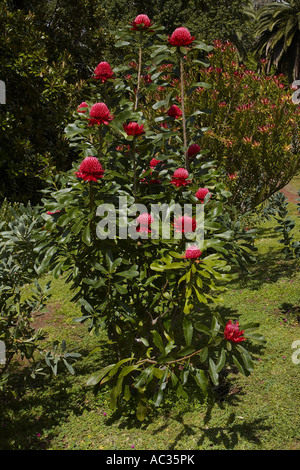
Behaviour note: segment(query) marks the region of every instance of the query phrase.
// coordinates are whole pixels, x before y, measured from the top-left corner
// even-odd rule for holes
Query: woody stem
[[[142,55],[142,47],[140,47],[139,50],[139,55],[138,72],[138,77],[137,86],[136,95],[135,106],[135,110],[137,109],[138,101],[138,96],[140,87],[141,73]]]
[[[136,145],[135,136],[133,139],[132,151],[133,163],[134,181],[134,200],[136,201],[137,183],[136,178],[137,180],[137,177],[136,172],[137,174],[136,167]]]
[[[180,71],[181,91],[181,100],[182,116],[183,136],[184,147],[185,157],[185,163],[187,171],[189,171],[189,164],[187,152],[187,141],[186,128],[185,107],[184,83],[184,66],[182,58],[180,58]]]

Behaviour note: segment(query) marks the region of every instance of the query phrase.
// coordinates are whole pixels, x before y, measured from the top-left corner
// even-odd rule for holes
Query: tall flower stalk
[[[187,138],[186,125],[185,106],[185,102],[184,81],[184,66],[183,59],[181,56],[180,61],[180,71],[181,91],[181,102],[182,118],[183,138],[184,149],[185,157],[185,165],[188,172],[189,170],[189,161],[187,151]]]
[[[135,108],[133,109],[137,110],[138,103],[138,99],[140,87],[141,76],[142,58],[142,47],[140,43],[139,51],[139,55],[138,70],[137,87],[136,91],[135,104]],[[141,34],[141,40],[142,38],[142,32]],[[141,44],[141,41],[140,42]]]

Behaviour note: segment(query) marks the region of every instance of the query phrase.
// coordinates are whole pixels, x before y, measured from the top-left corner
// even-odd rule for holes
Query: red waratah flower
[[[94,71],[94,78],[98,80],[101,80],[103,84],[106,80],[107,80],[113,77],[113,72],[109,63],[104,61],[105,62],[100,62]]]
[[[77,111],[79,113],[84,113],[88,110],[85,109],[83,109],[88,107],[88,104],[85,102],[83,102],[78,106]]]
[[[196,227],[196,219],[185,215],[184,217],[180,216],[175,220],[173,225],[176,232],[179,233],[186,233],[190,232],[195,231]]]
[[[136,221],[138,225],[137,232],[143,232],[150,233],[151,231],[150,227],[152,222],[154,222],[154,219],[152,215],[147,213],[142,213],[137,217]]]
[[[131,122],[128,124],[123,124],[123,127],[128,136],[129,135],[137,136],[145,133],[144,127],[142,123],[140,126],[137,122]]]
[[[113,118],[110,114],[110,112],[108,108],[105,104],[106,103],[98,102],[100,103],[96,103],[91,107],[90,112],[90,114],[89,125],[93,125],[98,124],[98,125],[103,124],[108,124]]]
[[[103,170],[101,165],[97,158],[92,156],[88,157],[87,157],[81,162],[78,173],[76,171],[76,176],[86,181],[92,181],[96,182],[98,179],[102,178],[105,170]]]
[[[195,246],[190,246],[185,252],[185,258],[188,259],[196,259],[200,257],[202,253],[200,249],[197,246],[193,245]]]
[[[210,191],[206,188],[202,188],[198,189],[198,190],[195,195],[200,202],[203,203],[206,196],[209,192]]]
[[[150,161],[150,167],[153,169],[160,163],[162,162],[154,158]]]
[[[225,326],[224,334],[225,338],[230,341],[236,343],[246,340],[246,338],[242,337],[244,330],[240,331],[239,328],[239,324],[238,322],[234,323],[232,323],[230,319]]]
[[[191,158],[197,155],[201,150],[200,146],[197,144],[193,144],[188,148],[187,153],[188,157]]]
[[[176,46],[186,46],[192,43],[195,39],[195,37],[191,35],[188,29],[183,27],[179,27],[172,33],[171,37],[169,36],[168,40],[171,45]]]
[[[170,117],[174,117],[172,118],[176,119],[181,116],[182,116],[182,112],[180,108],[176,105],[172,105],[167,112],[167,115]]]
[[[187,170],[183,168],[178,168],[173,174],[172,181],[171,179],[171,184],[173,184],[177,187],[184,186],[190,183],[192,181],[188,180],[187,181],[188,175],[189,175]]]
[[[152,26],[151,20],[150,20],[148,16],[144,14],[139,14],[131,24],[133,27],[131,28],[132,30],[147,29]]]

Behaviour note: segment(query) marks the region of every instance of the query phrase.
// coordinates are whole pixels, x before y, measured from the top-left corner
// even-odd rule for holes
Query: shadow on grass
[[[72,414],[78,416],[93,409],[93,402],[90,398],[92,394],[92,387],[87,387],[86,382],[89,376],[98,368],[100,369],[110,361],[112,356],[106,347],[105,340],[98,342],[99,352],[89,356],[90,349],[78,351],[82,354],[83,359],[73,364],[76,372],[75,376],[70,375],[62,365],[57,376],[39,376],[35,379],[29,378],[25,370],[17,369],[13,375],[9,385],[8,393],[0,393],[0,450],[35,450],[48,449],[52,439],[56,437],[56,428]]]
[[[299,263],[295,260],[287,260],[274,248],[270,248],[267,252],[258,256],[257,258],[257,262],[251,269],[252,274],[245,273],[240,275],[238,281],[231,282],[234,284],[238,283],[240,288],[248,288],[254,290],[258,290],[266,281],[274,283],[283,278],[291,278],[295,273],[299,271]]]
[[[182,442],[187,442],[190,438],[193,442],[191,449],[204,448],[213,448],[233,450],[237,447],[241,439],[256,446],[260,446],[261,442],[258,436],[263,432],[268,432],[272,428],[265,423],[266,418],[255,419],[246,421],[241,417],[232,412],[224,424],[216,426],[210,424],[212,410],[215,403],[211,402],[207,409],[206,414],[196,419],[193,414],[193,423],[190,425],[186,416],[190,411],[189,407],[184,410],[180,410],[180,412],[165,422],[160,428],[155,430],[155,436],[173,426],[171,422],[176,422],[176,426],[180,425],[180,430],[174,438],[169,441],[168,450],[174,450],[179,449]]]
[[[240,420],[243,418],[236,417],[235,413],[232,412],[225,426],[213,426],[208,428],[206,427],[199,427],[199,430],[202,434],[197,443],[200,448],[206,442],[209,447],[220,446],[228,450],[234,450],[239,443],[239,439],[243,439],[256,446],[260,446],[261,442],[258,436],[259,433],[271,430],[271,426],[265,425],[265,418],[255,419],[251,421],[241,421],[237,423],[236,420]]]

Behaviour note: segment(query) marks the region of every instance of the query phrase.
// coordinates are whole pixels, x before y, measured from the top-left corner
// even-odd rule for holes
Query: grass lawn
[[[164,408],[159,408],[141,424],[135,418],[134,411],[126,408],[114,413],[109,408],[109,394],[106,388],[96,397],[85,384],[91,373],[108,363],[110,354],[105,335],[97,338],[87,335],[85,327],[74,323],[73,319],[81,313],[70,303],[71,294],[62,279],[54,280],[51,300],[44,314],[34,318],[35,324],[44,326],[47,344],[55,339],[65,339],[69,348],[77,347],[85,358],[74,364],[76,373],[73,377],[62,367],[59,376],[30,380],[22,389],[16,372],[15,394],[0,397],[0,449],[44,450],[133,450],[196,450],[200,449],[225,450],[300,450],[299,420],[300,398],[299,389],[300,365],[292,361],[292,343],[300,338],[300,268],[292,261],[285,261],[280,252],[282,245],[278,243],[278,235],[274,230],[276,220],[263,224],[259,229],[259,238],[256,243],[259,253],[257,264],[253,267],[251,275],[244,275],[228,286],[228,290],[224,295],[225,303],[217,306],[219,312],[241,323],[257,322],[261,324],[260,331],[268,341],[264,347],[253,344],[250,349],[255,363],[254,372],[246,378],[232,371],[227,378],[227,386],[220,389],[212,401],[204,405],[195,399],[187,401],[168,395]],[[289,205],[290,214],[296,219],[295,239],[300,240],[300,219],[292,201]],[[300,187],[299,176],[288,189],[291,193]],[[87,355],[94,347],[100,347],[96,354]]]

